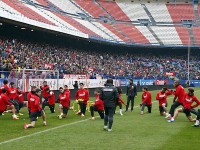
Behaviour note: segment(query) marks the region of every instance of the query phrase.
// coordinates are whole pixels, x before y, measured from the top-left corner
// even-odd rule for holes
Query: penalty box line
[[[67,124],[66,124],[52,128],[41,131],[31,134],[24,136],[23,136],[16,138],[11,139],[6,141],[0,142],[0,145],[9,143],[15,141],[23,139],[29,137],[43,133],[54,130],[64,127],[72,125],[79,123],[85,122],[91,119],[89,118],[87,119],[86,119],[74,122]],[[139,106],[135,106],[135,108],[139,108],[141,106],[137,105]],[[151,103],[155,103],[159,101],[156,101],[158,100],[154,101]],[[173,98],[174,97],[170,97],[169,99]],[[194,92],[200,91],[200,90],[198,90]]]

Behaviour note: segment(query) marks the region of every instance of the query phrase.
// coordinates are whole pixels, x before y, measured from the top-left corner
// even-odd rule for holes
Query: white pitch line
[[[89,118],[87,119],[86,119],[74,122],[67,124],[66,124],[52,128],[37,132],[35,132],[35,133],[20,137],[12,139],[6,141],[0,142],[0,145],[8,143],[19,140],[29,137],[43,133],[54,130],[64,127],[72,125],[79,123],[80,123],[90,120],[90,118]],[[139,106],[140,105],[136,106],[133,108],[138,108]],[[154,103],[158,101],[153,101],[155,102],[151,102]]]
[[[43,133],[54,130],[64,127],[72,125],[79,123],[80,123],[90,120],[90,118],[89,118],[87,119],[86,119],[74,122],[67,124],[66,124],[52,128],[46,130],[40,131],[35,133],[20,137],[12,139],[6,141],[0,142],[0,145],[8,143],[19,140],[29,137]],[[140,105],[136,106],[133,108],[138,108],[139,106]],[[153,101],[155,102],[151,102],[154,103],[158,101]]]
[[[29,137],[43,133],[54,130],[64,127],[72,125],[79,123],[84,122],[90,119],[85,119],[83,120],[82,120],[74,122],[67,124],[66,124],[52,128],[48,129],[38,132],[24,136],[20,137],[5,141],[1,142],[0,145],[12,142],[18,140]]]
[[[79,123],[80,123],[90,120],[90,118],[86,119],[74,122],[67,124],[66,124],[52,128],[41,131],[35,133],[20,137],[12,139],[6,141],[0,142],[0,145],[8,143],[19,140],[29,137],[43,133],[54,130],[64,127],[72,125]],[[154,101],[151,103],[159,102],[157,101],[158,100]],[[138,106],[133,107],[135,108],[139,108],[139,104]],[[170,97],[169,99],[173,98],[174,97]],[[194,92],[200,91],[200,90],[198,90]]]

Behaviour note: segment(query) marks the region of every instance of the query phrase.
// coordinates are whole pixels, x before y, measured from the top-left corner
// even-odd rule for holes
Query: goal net
[[[26,92],[30,91],[31,87],[31,86],[35,86],[39,88],[43,83],[45,81],[47,81],[47,83],[50,87],[51,90],[58,90],[58,89],[59,71],[55,70],[45,70],[27,69],[13,69],[10,73],[9,78],[8,76],[8,81],[10,82],[14,82],[16,86],[20,88],[22,90]]]

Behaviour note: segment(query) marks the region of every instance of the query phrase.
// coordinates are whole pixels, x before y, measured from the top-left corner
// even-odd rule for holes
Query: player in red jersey
[[[119,98],[117,102],[116,100],[116,105],[115,110],[116,112],[116,108],[118,105],[120,109],[119,110],[120,115],[123,116],[122,109],[122,104],[124,104],[126,106],[125,102],[122,100],[122,89],[118,87],[117,90],[118,90]]]
[[[10,100],[8,101],[11,103],[15,106],[16,112],[18,115],[19,113],[19,106],[17,98],[18,96],[17,92],[17,88],[14,87],[14,82],[12,82],[10,83],[9,94],[10,92],[9,96]]]
[[[0,117],[4,111],[8,110],[12,110],[13,115],[12,116],[14,120],[20,119],[16,116],[15,111],[16,111],[13,104],[8,101],[9,99],[6,93],[7,92],[5,88],[2,88],[1,91],[2,93],[0,95]]]
[[[70,96],[70,91],[67,85],[64,85],[64,89],[66,93],[67,92],[69,95],[69,99],[71,95]],[[69,106],[70,107],[71,100],[70,99]]]
[[[10,93],[9,98],[13,100],[16,100],[18,96],[17,93],[17,88],[14,87],[14,82],[11,82],[10,84],[10,88],[9,89]]]
[[[28,102],[26,101],[24,101],[24,95],[27,93],[22,91],[21,90],[18,86],[17,91],[18,98],[17,96],[19,106],[19,110],[25,106],[28,106]],[[24,115],[21,113],[19,113],[19,115]]]
[[[164,87],[161,91],[157,93],[156,98],[157,101],[158,99],[159,103],[159,108],[160,114],[161,116],[165,115],[169,115],[167,113],[166,106],[167,108],[167,96],[171,95],[171,93],[168,89]]]
[[[152,99],[151,94],[148,90],[147,87],[143,87],[142,90],[143,91],[142,98],[142,104],[140,104],[141,108],[141,115],[145,114],[144,113],[144,109],[146,105],[148,109],[148,113],[151,113],[152,105]]]
[[[70,91],[67,85],[64,85],[64,88],[65,92],[69,92],[70,94]]]
[[[45,106],[49,106],[49,108],[52,114],[53,113],[55,112],[55,95],[53,91],[49,91],[51,90],[48,88],[46,90],[47,94],[48,92],[48,97],[43,101],[42,106],[43,111],[45,107]]]
[[[40,86],[40,89],[42,90],[42,94],[43,100],[44,98],[47,102],[47,100],[49,93],[45,90],[50,88],[49,87],[47,84],[47,81],[44,81],[43,84],[43,86]]]
[[[89,99],[89,93],[87,89],[84,89],[84,84],[82,83],[78,84],[80,85],[80,89],[76,92],[75,97],[75,99],[79,101],[79,103],[81,111],[77,113],[79,113],[82,115],[80,116],[85,116],[85,115],[86,110],[87,102]]]
[[[31,113],[30,110],[30,101],[31,95],[35,94],[36,88],[36,86],[31,86],[31,90],[27,95],[28,107],[29,117]]]
[[[36,89],[35,94],[32,94],[30,98],[30,110],[31,114],[30,115],[30,119],[31,123],[30,124],[26,124],[25,122],[24,127],[24,129],[31,128],[31,127],[35,127],[35,124],[37,120],[37,116],[38,117],[42,116],[43,121],[43,125],[46,126],[46,117],[45,113],[40,106],[40,99],[41,91],[40,89]]]
[[[176,109],[174,116],[169,120],[167,121],[170,122],[174,122],[174,120],[178,115],[181,112],[185,113],[186,116],[189,120],[190,121],[192,122],[196,120],[192,118],[191,114],[191,110],[196,107],[200,105],[200,103],[196,96],[194,96],[194,89],[190,88],[188,89],[188,93],[185,94],[183,101],[183,108],[180,108]],[[191,105],[195,102],[197,104],[193,105]]]
[[[58,100],[60,102],[59,109],[60,115],[58,115],[59,119],[66,118],[69,108],[70,96],[68,92],[65,92],[63,88],[61,87],[59,88],[60,92]]]
[[[100,94],[100,91],[99,90],[95,90],[94,94],[96,95],[96,99],[94,105],[90,107],[91,117],[92,115],[92,120],[95,120],[94,113],[94,111],[97,111],[98,112],[100,117],[102,118],[100,119],[104,119],[104,106],[103,101],[99,98]]]
[[[1,87],[0,94],[2,93],[2,89],[5,88],[7,92],[5,93],[9,96],[10,93],[8,85],[8,80],[4,80],[3,82],[3,86]]]
[[[175,109],[181,105],[183,106],[183,104],[185,93],[184,88],[180,85],[179,81],[175,81],[174,84],[175,89],[176,87],[176,91],[174,91],[170,92],[174,95],[174,100],[173,100],[174,102],[171,107],[170,110],[169,114],[165,117],[168,118],[170,118],[174,116],[174,113]],[[176,102],[177,97],[178,99]]]

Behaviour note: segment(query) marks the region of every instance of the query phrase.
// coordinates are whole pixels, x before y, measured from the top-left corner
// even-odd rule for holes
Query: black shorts
[[[32,112],[30,115],[30,121],[32,122],[33,121],[37,121],[37,117],[39,117],[43,115],[43,111],[41,110],[42,111]]]
[[[23,102],[20,102],[19,105],[19,109],[23,108],[25,106]]]
[[[161,106],[159,106],[159,109],[160,113],[163,113],[164,111],[163,107]],[[167,103],[166,102],[165,107],[167,107]]]
[[[183,108],[183,111],[187,117],[190,117],[191,115],[190,111],[191,112],[189,109]]]
[[[63,114],[66,114],[67,116],[68,111],[68,107],[64,107],[63,105]]]
[[[14,100],[15,99],[9,99],[11,100],[7,100],[14,105],[18,105],[18,101]]]

